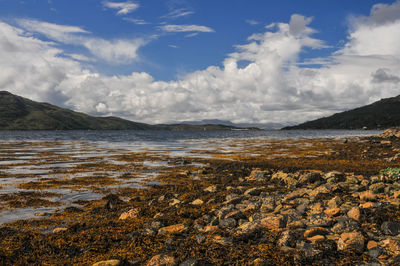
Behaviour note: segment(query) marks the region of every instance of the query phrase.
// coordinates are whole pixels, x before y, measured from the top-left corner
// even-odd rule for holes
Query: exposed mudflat
[[[115,260],[109,263],[125,265],[212,265],[283,265],[327,264],[352,265],[357,263],[398,264],[400,260],[400,180],[391,176],[383,176],[381,169],[400,167],[400,139],[394,138],[389,140],[378,137],[349,138],[301,139],[221,139],[192,141],[167,149],[152,147],[145,150],[134,147],[116,147],[81,141],[37,142],[2,142],[0,148],[0,265],[47,264],[92,264],[100,261]]]

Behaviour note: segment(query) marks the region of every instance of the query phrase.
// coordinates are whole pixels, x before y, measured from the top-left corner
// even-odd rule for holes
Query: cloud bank
[[[313,63],[321,65],[311,68],[299,61],[300,54],[310,49],[324,49],[328,45],[313,36],[316,31],[311,27],[312,19],[298,14],[292,15],[288,23],[269,24],[264,33],[251,35],[246,44],[236,46],[236,50],[225,58],[221,66],[211,66],[171,82],[157,81],[148,73],[136,73],[118,76],[106,76],[85,68],[80,62],[63,56],[64,52],[52,40],[62,42],[78,42],[100,57],[121,59],[125,56],[133,58],[137,55],[128,48],[133,43],[99,41],[81,28],[52,28],[40,33],[47,36],[51,41],[44,41],[32,35],[37,29],[0,23],[0,88],[37,100],[46,101],[96,115],[117,115],[133,120],[154,123],[174,121],[210,119],[215,118],[240,122],[301,122],[370,103],[380,98],[398,95],[400,91],[400,15],[398,1],[391,5],[375,5],[368,17],[352,18],[349,33],[345,45],[326,58],[314,58]],[[190,31],[172,25],[171,31]],[[121,54],[114,54],[114,47],[120,47]]]

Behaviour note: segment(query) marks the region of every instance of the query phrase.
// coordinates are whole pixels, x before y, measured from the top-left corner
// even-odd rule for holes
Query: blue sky
[[[108,1],[90,0],[0,0],[0,46],[5,54],[0,54],[5,72],[0,77],[0,88],[25,96],[96,115],[118,115],[129,119],[146,122],[161,122],[206,119],[224,119],[240,122],[274,122],[291,123],[314,118],[369,103],[380,98],[400,94],[398,76],[397,24],[400,18],[400,1],[354,1],[287,0],[273,1],[251,0],[209,1],[167,0]],[[378,51],[370,46],[371,42],[377,42]],[[15,41],[15,49],[8,49]],[[25,81],[20,75],[26,71]],[[365,69],[367,63],[371,68]]]

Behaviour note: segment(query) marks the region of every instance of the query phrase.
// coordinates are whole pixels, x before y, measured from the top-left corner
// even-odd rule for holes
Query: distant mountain
[[[210,119],[203,119],[205,120],[197,121],[187,121],[179,122],[179,124],[190,125],[220,125],[232,127],[247,128],[259,129],[268,130],[274,130],[279,129],[283,127],[288,124],[274,123],[234,123],[228,120]],[[173,123],[171,124],[175,124],[177,123]]]
[[[331,116],[322,118],[304,123],[296,126],[292,126],[283,128],[288,130],[297,129],[383,129],[396,126],[400,126],[400,95],[395,97],[383,99],[366,106],[343,112],[335,114]]]
[[[178,131],[189,130],[227,130],[236,129],[236,127],[221,125],[208,124],[200,125],[186,125],[182,124],[164,125],[152,125],[134,122],[116,117],[95,117],[82,113],[73,111],[68,109],[64,109],[47,103],[40,103],[18,96],[12,94],[6,91],[0,91],[0,130],[174,130]]]

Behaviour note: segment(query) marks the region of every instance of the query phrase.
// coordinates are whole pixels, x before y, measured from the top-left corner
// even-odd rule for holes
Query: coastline
[[[400,167],[400,161],[396,157],[400,148],[400,140],[395,138],[390,140],[379,137],[354,137],[345,139],[249,140],[233,141],[229,144],[232,149],[222,150],[194,150],[192,155],[177,160],[166,154],[139,153],[123,155],[114,158],[132,165],[142,162],[143,170],[157,170],[159,174],[153,178],[160,183],[142,188],[122,187],[115,191],[103,190],[101,199],[75,202],[77,206],[71,206],[54,213],[42,213],[42,218],[15,221],[0,226],[0,262],[5,265],[34,263],[63,264],[91,264],[101,261],[113,260],[114,265],[163,265],[210,265],[232,264],[245,265],[300,265],[316,263],[338,264],[372,263],[391,264],[399,260],[400,250],[399,196],[400,184],[397,180],[381,178],[381,169]],[[122,171],[120,168],[103,163],[103,158],[87,166],[100,170]],[[72,185],[69,183],[42,182],[30,184],[38,189],[44,189],[48,186]],[[96,179],[98,188],[115,184],[107,177]],[[162,161],[167,164],[143,167],[143,161],[157,162]],[[80,186],[91,186],[94,179],[82,178]],[[40,206],[49,195],[39,195],[35,200]],[[9,201],[22,201],[16,197]]]

